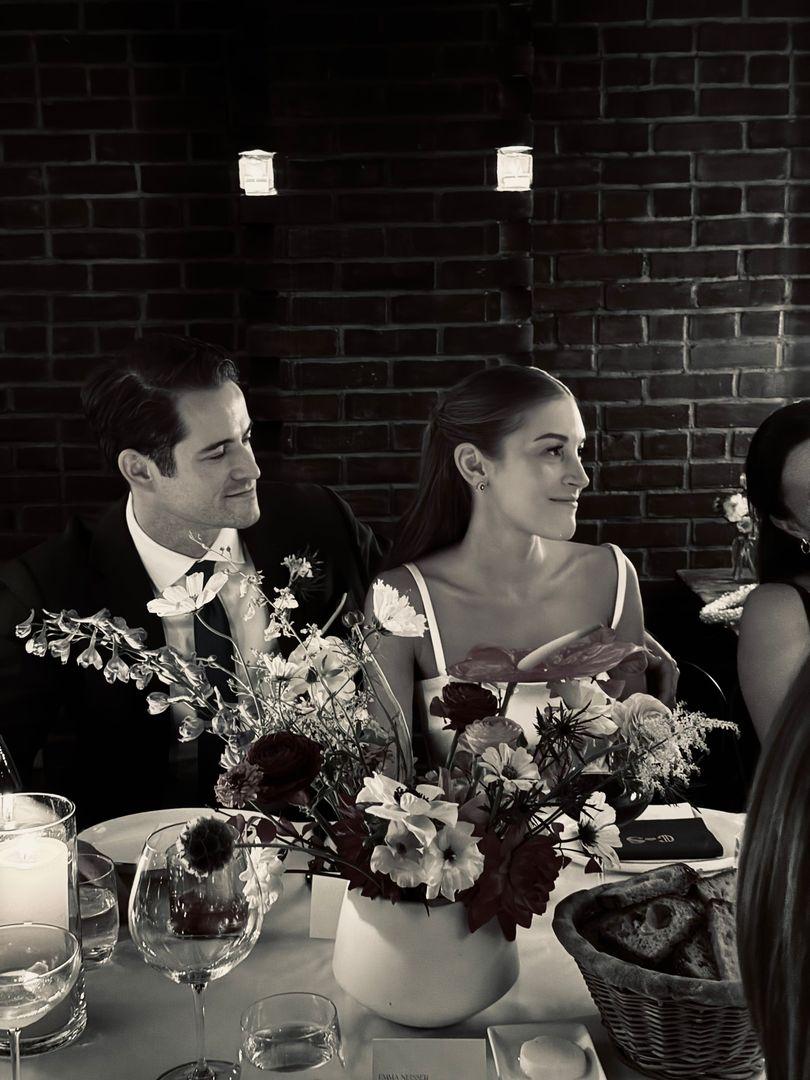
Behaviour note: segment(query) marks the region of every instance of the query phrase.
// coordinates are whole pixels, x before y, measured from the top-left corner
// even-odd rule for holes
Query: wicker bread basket
[[[753,1080],[761,1075],[763,1064],[760,1048],[747,1011],[741,983],[688,978],[655,972],[623,961],[596,949],[578,929],[590,915],[599,912],[597,897],[608,885],[573,893],[556,906],[552,928],[564,948],[574,957],[610,1036],[629,1063],[643,1073],[661,1080]]]

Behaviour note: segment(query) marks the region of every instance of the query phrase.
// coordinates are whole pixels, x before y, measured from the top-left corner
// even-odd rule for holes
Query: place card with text
[[[310,922],[309,933],[311,938],[335,938],[338,920],[344,896],[349,883],[345,878],[313,875],[310,908]]]
[[[486,1080],[487,1073],[486,1056],[486,1042],[482,1039],[383,1038],[372,1040],[372,1080],[460,1080]]]

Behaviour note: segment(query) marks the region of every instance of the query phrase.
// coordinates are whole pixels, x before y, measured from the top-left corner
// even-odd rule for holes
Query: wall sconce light
[[[239,183],[246,196],[255,196],[278,195],[275,185],[273,163],[275,153],[256,149],[239,153]]]
[[[527,146],[510,146],[497,149],[497,191],[522,191],[531,189],[533,172],[532,148]]]

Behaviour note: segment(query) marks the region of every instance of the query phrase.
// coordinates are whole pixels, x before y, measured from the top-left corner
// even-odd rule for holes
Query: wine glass
[[[224,865],[199,876],[189,871],[180,854],[176,842],[188,825],[184,822],[158,829],[147,838],[138,863],[130,896],[129,911],[129,932],[147,963],[175,982],[191,986],[194,996],[198,1060],[179,1065],[161,1074],[160,1080],[224,1080],[233,1076],[234,1063],[205,1058],[203,994],[208,981],[220,978],[247,957],[259,936],[264,912],[259,885],[248,848],[236,845]],[[229,826],[235,843],[238,834]]]
[[[61,927],[36,923],[18,923],[0,926],[0,1028],[8,1029],[13,1080],[20,1079],[20,1029],[27,1027],[43,1017],[65,998],[76,981],[81,967],[81,951],[77,937]]]

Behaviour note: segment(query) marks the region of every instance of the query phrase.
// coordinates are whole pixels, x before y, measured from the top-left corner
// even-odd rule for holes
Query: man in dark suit
[[[302,600],[295,624],[324,623],[346,592],[348,609],[360,606],[381,555],[373,535],[334,492],[317,485],[266,484],[261,490],[261,513],[257,493],[258,470],[250,443],[250,420],[234,364],[218,349],[193,339],[156,335],[137,342],[117,363],[95,373],[84,390],[84,406],[107,460],[119,469],[130,488],[129,498],[111,507],[92,527],[74,520],[65,532],[0,568],[0,729],[28,787],[36,755],[42,750],[45,787],[75,799],[82,825],[122,814],[179,804],[181,794],[169,760],[176,742],[176,720],[170,713],[148,716],[145,697],[132,683],[108,685],[98,670],[27,655],[13,628],[34,610],[74,609],[83,616],[104,608],[147,631],[149,648],[169,643],[185,653],[200,649],[193,617],[162,620],[147,611],[147,603],[165,588],[206,565],[200,558],[216,559],[215,551],[226,547],[233,561],[265,573],[264,591],[287,583],[281,560],[289,554],[305,554],[318,560],[316,578]],[[262,646],[264,612],[245,622],[236,578],[219,595],[234,638],[242,650]],[[220,739],[204,734],[200,764],[206,759],[205,790],[210,792],[212,749],[218,758]],[[213,551],[207,555],[192,535]]]

